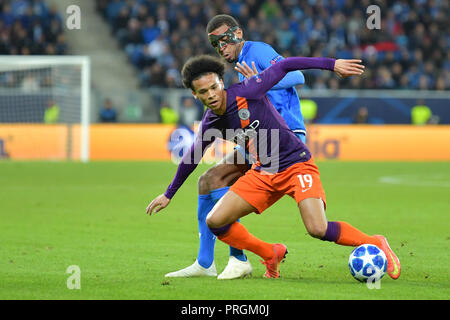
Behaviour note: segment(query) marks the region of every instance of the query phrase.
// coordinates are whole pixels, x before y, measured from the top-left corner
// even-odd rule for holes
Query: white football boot
[[[199,264],[197,260],[195,260],[195,262],[191,265],[183,269],[174,272],[168,273],[164,276],[167,277],[192,277],[213,276],[217,276],[217,273],[214,261],[213,262],[209,268],[204,268],[200,265]]]
[[[229,261],[223,272],[217,277],[220,280],[227,280],[241,278],[251,275],[253,269],[248,259],[245,262],[241,261],[235,257],[234,256],[230,256]]]

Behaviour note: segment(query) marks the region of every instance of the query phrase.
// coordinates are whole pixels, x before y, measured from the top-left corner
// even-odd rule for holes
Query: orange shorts
[[[322,199],[326,208],[326,200],[324,191],[321,183],[319,171],[312,158],[305,162],[294,164],[283,171],[275,174],[270,174],[257,171],[252,169],[247,171],[245,175],[240,178],[229,188],[257,209],[257,213],[261,213],[285,195],[288,195],[295,199],[298,205],[303,200],[309,198],[318,198]]]

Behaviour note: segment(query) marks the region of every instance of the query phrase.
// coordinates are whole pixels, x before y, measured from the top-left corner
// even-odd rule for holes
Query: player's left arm
[[[287,89],[293,86],[300,85],[304,84],[304,77],[302,71],[293,71],[295,72],[290,72],[279,82],[270,90]],[[242,74],[247,79],[258,74],[259,73],[257,69],[254,61],[251,61],[252,67],[248,66],[244,60],[242,64],[238,62],[235,67],[235,70]],[[300,73],[300,77],[296,77],[299,75],[296,73]]]
[[[298,85],[302,85],[305,83],[305,79],[303,73],[300,71],[295,71],[293,72],[289,72],[279,83],[275,85],[272,89],[273,90],[287,89]]]
[[[270,90],[288,89],[293,86],[300,85],[304,84],[304,77],[302,71],[294,71],[289,73],[279,82]],[[241,74],[247,79],[253,77],[259,73],[257,69],[254,61],[251,61],[252,67],[248,66],[244,60],[242,64],[238,62],[235,67],[235,70]],[[299,79],[296,74],[297,72],[301,75]]]
[[[256,55],[256,62],[260,69],[261,70],[265,70],[274,64],[284,59],[286,59],[277,52],[269,45],[265,45],[260,48],[261,52]],[[305,79],[303,73],[298,70],[287,73],[285,77],[276,84],[271,90],[275,90],[286,89],[299,85],[303,85],[305,83]]]
[[[238,62],[235,67],[235,70],[239,72],[243,76],[248,79],[257,74],[268,68],[272,65],[285,58],[280,55],[269,45],[260,43],[261,44],[256,45],[254,50],[258,50],[258,54],[253,55],[254,61],[251,61],[252,67],[248,66],[248,65],[244,60],[242,64]],[[277,90],[290,88],[294,86],[301,85],[305,84],[305,79],[303,74],[300,70],[290,72],[281,80],[274,86],[273,86],[271,90]]]
[[[364,66],[360,64],[361,60],[340,59],[336,60],[331,58],[290,57],[282,60],[257,75],[243,81],[242,84],[242,89],[241,96],[252,99],[257,99],[263,96],[289,72],[302,69],[319,69],[333,71],[342,77],[346,77],[354,75],[361,75],[364,71]]]

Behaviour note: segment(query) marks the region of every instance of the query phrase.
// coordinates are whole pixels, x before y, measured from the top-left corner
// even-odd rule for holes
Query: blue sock
[[[214,206],[215,204],[210,195],[198,195],[198,210],[197,214],[198,218],[198,225],[200,237],[200,242],[198,255],[197,260],[200,265],[205,268],[209,268],[214,260],[215,237],[209,229],[206,223],[206,218],[208,214]]]
[[[221,188],[213,190],[210,191],[211,198],[214,202],[214,203],[218,202],[228,191],[229,189],[229,187],[223,187],[225,188]]]
[[[229,189],[229,187],[226,187],[222,188],[213,190],[210,192],[212,200],[213,200],[215,204],[221,198],[222,198]],[[243,250],[238,249],[230,246],[230,256],[234,256],[236,258],[241,261],[247,261],[247,258],[243,251]]]

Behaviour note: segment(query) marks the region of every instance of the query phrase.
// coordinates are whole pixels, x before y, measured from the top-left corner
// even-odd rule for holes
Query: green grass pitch
[[[200,174],[206,170],[207,165],[200,165],[175,196],[168,208],[151,217],[144,214],[149,201],[164,191],[175,173],[176,166],[168,162],[92,162],[88,164],[64,162],[16,162],[2,161],[0,165],[0,299],[247,299],[254,300],[277,299],[450,299],[450,163],[356,162],[318,162],[328,204],[327,219],[346,221],[369,234],[384,234],[402,262],[402,275],[396,282],[387,275],[382,279],[379,289],[370,289],[352,278],[347,266],[350,248],[314,239],[307,235],[294,201],[287,196],[261,215],[252,214],[242,219],[243,224],[255,235],[268,242],[282,242],[288,246],[289,254],[280,269],[281,279],[262,279],[265,268],[255,254],[247,253],[255,271],[251,278],[228,281],[220,281],[214,278],[164,279],[164,274],[189,265],[195,260],[198,246],[196,182]],[[66,269],[73,265],[80,266],[81,289],[68,290]],[[216,241],[216,265],[219,273],[228,261],[228,246]]]

